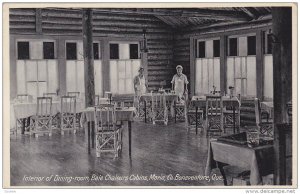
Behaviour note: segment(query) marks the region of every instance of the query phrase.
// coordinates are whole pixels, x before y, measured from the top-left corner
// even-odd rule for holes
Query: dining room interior
[[[216,4],[206,8],[199,4],[184,6],[159,6],[145,7],[121,4],[113,7],[61,7],[57,5],[46,7],[9,8],[9,89],[10,111],[9,134],[9,177],[8,183],[11,187],[38,186],[54,187],[59,186],[119,186],[123,187],[132,186],[174,186],[211,186],[263,186],[278,185],[291,186],[296,184],[295,158],[293,146],[298,142],[294,135],[297,121],[291,118],[296,114],[293,82],[295,78],[294,67],[293,17],[296,7],[290,3],[285,6],[245,6],[241,3],[235,7],[225,4],[221,7]]]

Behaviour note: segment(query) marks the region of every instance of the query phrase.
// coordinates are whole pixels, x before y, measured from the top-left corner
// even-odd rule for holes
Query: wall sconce
[[[143,29],[143,42],[141,50],[141,52],[146,53],[148,53],[147,43],[146,34],[146,29]]]

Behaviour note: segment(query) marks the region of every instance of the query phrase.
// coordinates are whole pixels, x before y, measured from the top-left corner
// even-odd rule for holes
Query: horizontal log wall
[[[101,13],[94,11],[93,14],[93,37],[107,37],[110,41],[115,38],[119,39],[136,38],[140,39],[143,37],[142,33],[143,29],[147,29],[147,43],[149,51],[147,55],[148,77],[150,90],[158,89],[160,82],[166,80],[169,85],[174,72],[170,71],[173,67],[173,29],[154,16],[122,14],[122,15],[115,13]],[[80,10],[64,9],[41,9],[41,21],[42,35],[74,36],[82,37],[82,13]],[[18,35],[27,34],[37,34],[36,25],[36,9],[10,9],[10,33]]]

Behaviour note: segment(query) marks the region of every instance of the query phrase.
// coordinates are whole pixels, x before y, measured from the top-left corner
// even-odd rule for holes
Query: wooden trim
[[[191,37],[190,40],[190,80],[191,86],[190,88],[191,92],[191,96],[194,96],[195,94],[196,89],[195,88],[196,83],[195,85],[196,78],[195,75],[195,40],[196,42],[195,38]]]
[[[192,35],[190,36],[196,39],[204,39],[218,37],[219,35],[219,37],[223,35],[227,36],[242,35],[252,33],[256,33],[258,29],[259,30],[263,30],[262,31],[271,29],[271,26],[266,26],[264,27],[256,27],[258,28],[252,27],[248,27],[248,29],[232,29],[232,31],[228,31],[222,30],[224,31],[214,33],[206,34],[200,34],[199,32],[199,35]]]
[[[66,89],[66,61],[65,54],[66,56],[65,41],[66,41],[65,38],[67,37],[59,37],[57,40],[57,52],[58,66],[58,70],[59,70],[58,74],[59,80],[58,78],[59,87],[59,91],[60,95],[64,95],[67,93]]]
[[[101,48],[103,56],[102,61],[102,69],[103,75],[102,73],[103,81],[103,96],[105,93],[105,91],[110,91],[110,74],[109,57],[109,43],[108,39],[106,39],[102,41]]]
[[[256,96],[261,100],[263,100],[263,76],[264,72],[263,63],[263,32],[262,30],[258,30],[256,33]]]
[[[11,100],[15,98],[17,95],[17,70],[16,66],[17,54],[16,40],[15,37],[10,37],[10,44],[9,42],[10,50],[10,63],[9,67],[10,75],[10,98]]]
[[[220,37],[220,88],[221,94],[226,94],[227,92],[226,88],[227,86],[227,36],[224,35]]]
[[[38,34],[42,34],[42,10],[40,8],[36,8],[38,9],[35,9],[36,13],[36,19],[35,23],[36,27],[36,33]]]

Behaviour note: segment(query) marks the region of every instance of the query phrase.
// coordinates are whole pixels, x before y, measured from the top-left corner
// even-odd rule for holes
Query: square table
[[[235,134],[235,110],[240,107],[240,102],[238,98],[236,97],[222,96],[223,106],[224,107],[232,107],[233,109],[233,130]],[[207,108],[206,107],[206,96],[193,96],[191,101],[191,105],[195,107],[196,109],[196,135],[198,131],[198,108],[203,109]]]
[[[145,119],[144,117],[145,124],[147,121],[147,116],[146,105],[147,101],[153,102],[152,101],[153,94],[154,95],[162,95],[158,93],[147,93],[140,96],[140,101],[144,101],[144,107],[145,115],[144,113]],[[173,103],[175,107],[174,107],[176,111],[176,105],[175,100],[177,100],[178,96],[179,95],[169,93],[165,93],[167,94],[164,94],[166,99],[166,102],[171,102],[172,105]],[[176,122],[176,114],[175,116],[175,124]]]
[[[205,175],[209,176],[212,169],[218,167],[220,170],[224,178],[224,184],[227,185],[227,183],[223,168],[224,165],[230,165],[239,167],[250,170],[250,185],[257,185],[262,183],[262,176],[265,176],[274,172],[274,150],[273,145],[267,145],[259,146],[251,148],[246,145],[242,145],[231,143],[223,142],[215,140],[211,140],[208,151],[208,157],[205,171]]]
[[[88,133],[88,152],[90,155],[90,137],[92,141],[92,148],[94,148],[95,132],[94,126],[93,124],[95,121],[94,115],[95,107],[88,107],[82,111],[81,120],[81,122],[80,120],[82,126],[86,123],[87,123]],[[128,129],[129,153],[129,157],[131,157],[131,128],[132,130],[131,124],[134,118],[135,108],[133,107],[125,107],[121,109],[117,109],[115,112],[117,121],[124,121],[128,122]]]

